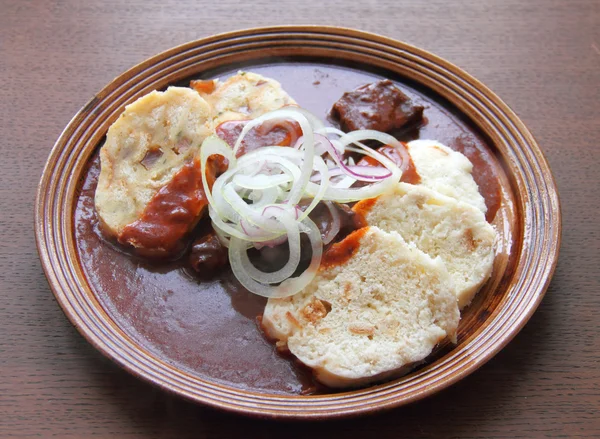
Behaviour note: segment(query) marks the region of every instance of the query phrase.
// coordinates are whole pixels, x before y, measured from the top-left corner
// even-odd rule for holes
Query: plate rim
[[[264,417],[314,419],[347,416],[391,408],[421,399],[447,387],[469,375],[496,355],[523,327],[537,308],[544,296],[556,267],[560,245],[562,223],[560,205],[556,183],[545,156],[535,139],[517,115],[493,92],[471,75],[448,61],[415,46],[377,34],[343,27],[306,25],[302,26],[288,25],[280,26],[257,27],[218,34],[181,44],[151,57],[137,64],[112,80],[77,112],[64,129],[50,152],[40,179],[36,196],[34,222],[37,248],[43,268],[53,293],[66,316],[89,343],[105,355],[131,373],[162,388],[192,400],[230,411]],[[468,365],[457,373],[444,376],[432,385],[407,395],[396,395],[396,399],[379,401],[371,394],[395,392],[390,383],[370,387],[364,390],[367,405],[345,404],[344,400],[358,392],[352,391],[330,395],[306,396],[268,394],[248,391],[209,381],[204,383],[205,387],[222,387],[216,390],[213,398],[195,393],[190,389],[179,388],[170,382],[161,381],[147,372],[122,352],[114,352],[115,347],[108,346],[98,333],[91,330],[87,322],[75,311],[64,290],[65,280],[61,274],[65,267],[58,264],[59,255],[54,241],[50,240],[46,213],[49,202],[57,201],[49,198],[62,195],[49,193],[47,185],[52,177],[56,161],[69,145],[70,136],[95,106],[112,91],[125,84],[134,76],[191,49],[205,47],[210,44],[269,34],[287,34],[291,33],[310,34],[333,37],[347,37],[374,44],[381,44],[425,59],[454,73],[492,102],[515,127],[516,131],[531,149],[543,174],[541,178],[547,185],[547,199],[544,205],[550,207],[553,215],[552,240],[549,244],[550,249],[545,256],[549,263],[539,277],[535,292],[512,326],[503,333],[501,339],[484,352],[483,358]],[[70,218],[61,218],[59,225],[69,231]],[[305,401],[300,410],[291,410],[290,404],[297,406],[300,401]],[[328,402],[330,406],[325,412],[322,406]],[[69,194],[63,194],[60,199],[71,198]],[[455,102],[441,95],[462,110]],[[525,206],[535,210],[538,206]],[[234,403],[225,401],[228,396]]]

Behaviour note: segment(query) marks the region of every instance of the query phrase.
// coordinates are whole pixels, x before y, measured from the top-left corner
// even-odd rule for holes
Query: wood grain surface
[[[281,437],[395,437],[419,438],[600,437],[600,232],[598,227],[600,176],[600,4],[599,0],[459,1],[363,1],[245,2],[223,0],[215,4],[181,0],[110,2],[3,0],[0,4],[0,158],[0,437],[110,437],[144,438]],[[51,146],[74,113],[110,80],[131,66],[162,50],[194,39],[229,30],[276,24],[321,24],[349,26],[400,39],[440,55],[476,76],[509,104],[529,127],[549,159],[560,191],[563,213],[563,242],[557,271],[542,305],[522,332],[495,358],[471,376],[442,393],[418,403],[386,413],[350,420],[315,423],[291,423],[249,419],[198,406],[166,394],[126,373],[100,355],[71,326],[52,296],[38,260],[32,229],[34,193]]]

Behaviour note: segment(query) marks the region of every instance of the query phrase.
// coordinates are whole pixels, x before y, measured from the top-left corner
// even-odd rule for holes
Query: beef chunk
[[[371,129],[391,133],[418,123],[422,120],[423,107],[414,105],[410,99],[389,80],[382,80],[375,83],[364,85],[350,92],[346,92],[334,105],[331,113],[333,118],[339,121],[341,128],[346,131],[352,131],[360,129]]]
[[[193,269],[205,278],[211,278],[223,267],[228,264],[228,250],[222,245],[214,231],[200,237],[193,242],[191,252],[189,258],[189,262]]]

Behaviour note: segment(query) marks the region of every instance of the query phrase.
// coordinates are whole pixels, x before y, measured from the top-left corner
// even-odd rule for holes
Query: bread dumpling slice
[[[472,176],[473,165],[466,156],[434,140],[416,140],[407,143],[408,150],[418,173],[421,178],[421,184],[442,194],[473,205],[486,214],[487,209],[484,199],[480,193],[477,185]]]
[[[224,121],[235,120],[248,120],[256,118],[268,112],[296,103],[286,92],[278,81],[255,73],[241,71],[222,82],[217,80],[209,81],[192,81],[191,86],[196,89],[201,96],[207,100],[213,109],[215,127]]]
[[[481,286],[491,275],[494,258],[495,229],[487,222],[483,213],[471,205],[443,195],[420,185],[413,185],[399,182],[394,188],[375,199],[361,201],[354,206],[353,210],[362,214],[369,225],[378,227],[389,232],[393,231],[399,233],[407,242],[412,243],[418,248],[433,258],[440,258],[444,263],[453,280],[460,309],[469,304]]]
[[[141,253],[151,255],[167,254],[175,250],[179,241],[196,223],[206,203],[205,196],[200,178],[199,150],[202,142],[212,131],[211,109],[207,102],[190,88],[170,87],[164,92],[154,91],[140,98],[128,106],[108,131],[105,142],[100,151],[101,170],[95,195],[95,206],[103,231],[123,243],[134,246]]]
[[[278,340],[279,345],[286,344],[290,352],[306,365],[312,368],[317,380],[328,386],[338,388],[358,386],[404,373],[427,357],[438,343],[447,337],[454,340],[459,319],[459,312],[452,281],[441,260],[435,260],[406,242],[395,232],[387,233],[376,227],[366,227],[354,232],[327,252],[317,276],[304,290],[289,298],[269,299],[262,320],[262,326],[268,336]]]

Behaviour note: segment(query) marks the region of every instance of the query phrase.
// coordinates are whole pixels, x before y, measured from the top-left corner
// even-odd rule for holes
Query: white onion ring
[[[322,242],[319,230],[316,226],[310,219],[306,218],[301,223],[306,227],[302,232],[307,233],[311,243],[312,253],[311,263],[307,269],[300,276],[287,279],[277,286],[273,286],[266,283],[260,283],[253,279],[244,268],[242,261],[242,254],[247,251],[242,240],[232,238],[229,249],[229,258],[233,273],[240,283],[247,289],[255,294],[270,298],[281,298],[290,296],[295,294],[309,284],[317,273],[320,263],[322,255]]]
[[[385,144],[396,145],[399,141],[384,133],[368,130],[345,133],[333,128],[327,128],[314,116],[305,110],[294,107],[285,107],[250,121],[244,126],[232,150],[220,139],[210,136],[203,144],[201,150],[202,179],[204,186],[208,188],[206,174],[208,158],[217,153],[229,161],[229,169],[217,178],[211,190],[206,190],[211,221],[218,237],[229,249],[229,258],[235,277],[251,292],[268,297],[285,297],[294,294],[304,288],[316,274],[321,259],[323,243],[328,244],[339,234],[341,223],[339,213],[330,201],[347,202],[376,197],[400,180],[402,172],[391,160],[361,143],[368,140],[375,140]],[[236,155],[247,133],[263,124],[274,126],[280,124],[291,129],[294,122],[299,125],[303,135],[296,140],[292,148],[269,146],[258,148],[236,159]],[[288,240],[291,256],[281,269],[271,273],[262,272],[252,265],[247,254],[248,248],[278,245]],[[323,200],[332,217],[332,223],[323,240],[317,227],[307,216]],[[313,253],[309,268],[298,277],[291,278],[300,263],[300,233],[308,233]],[[348,151],[354,151],[375,158],[384,168],[357,166],[351,158],[345,159],[343,154]],[[305,210],[299,210],[298,204],[302,198],[313,198]],[[350,187],[357,181],[371,183],[359,188]]]
[[[333,205],[331,201],[325,201],[324,203],[329,211],[332,217],[332,222],[331,227],[328,231],[326,235],[323,239],[323,243],[326,245],[330,243],[335,237],[339,233],[341,226],[341,222],[340,215],[337,209]]]
[[[295,218],[285,211],[277,218],[281,223],[285,225],[287,233],[287,239],[289,246],[289,258],[286,264],[279,270],[269,273],[263,272],[257,269],[251,262],[247,255],[247,251],[241,252],[241,261],[242,267],[251,278],[260,283],[267,284],[280,283],[293,275],[299,264],[301,255],[300,240],[300,235],[298,225]]]

